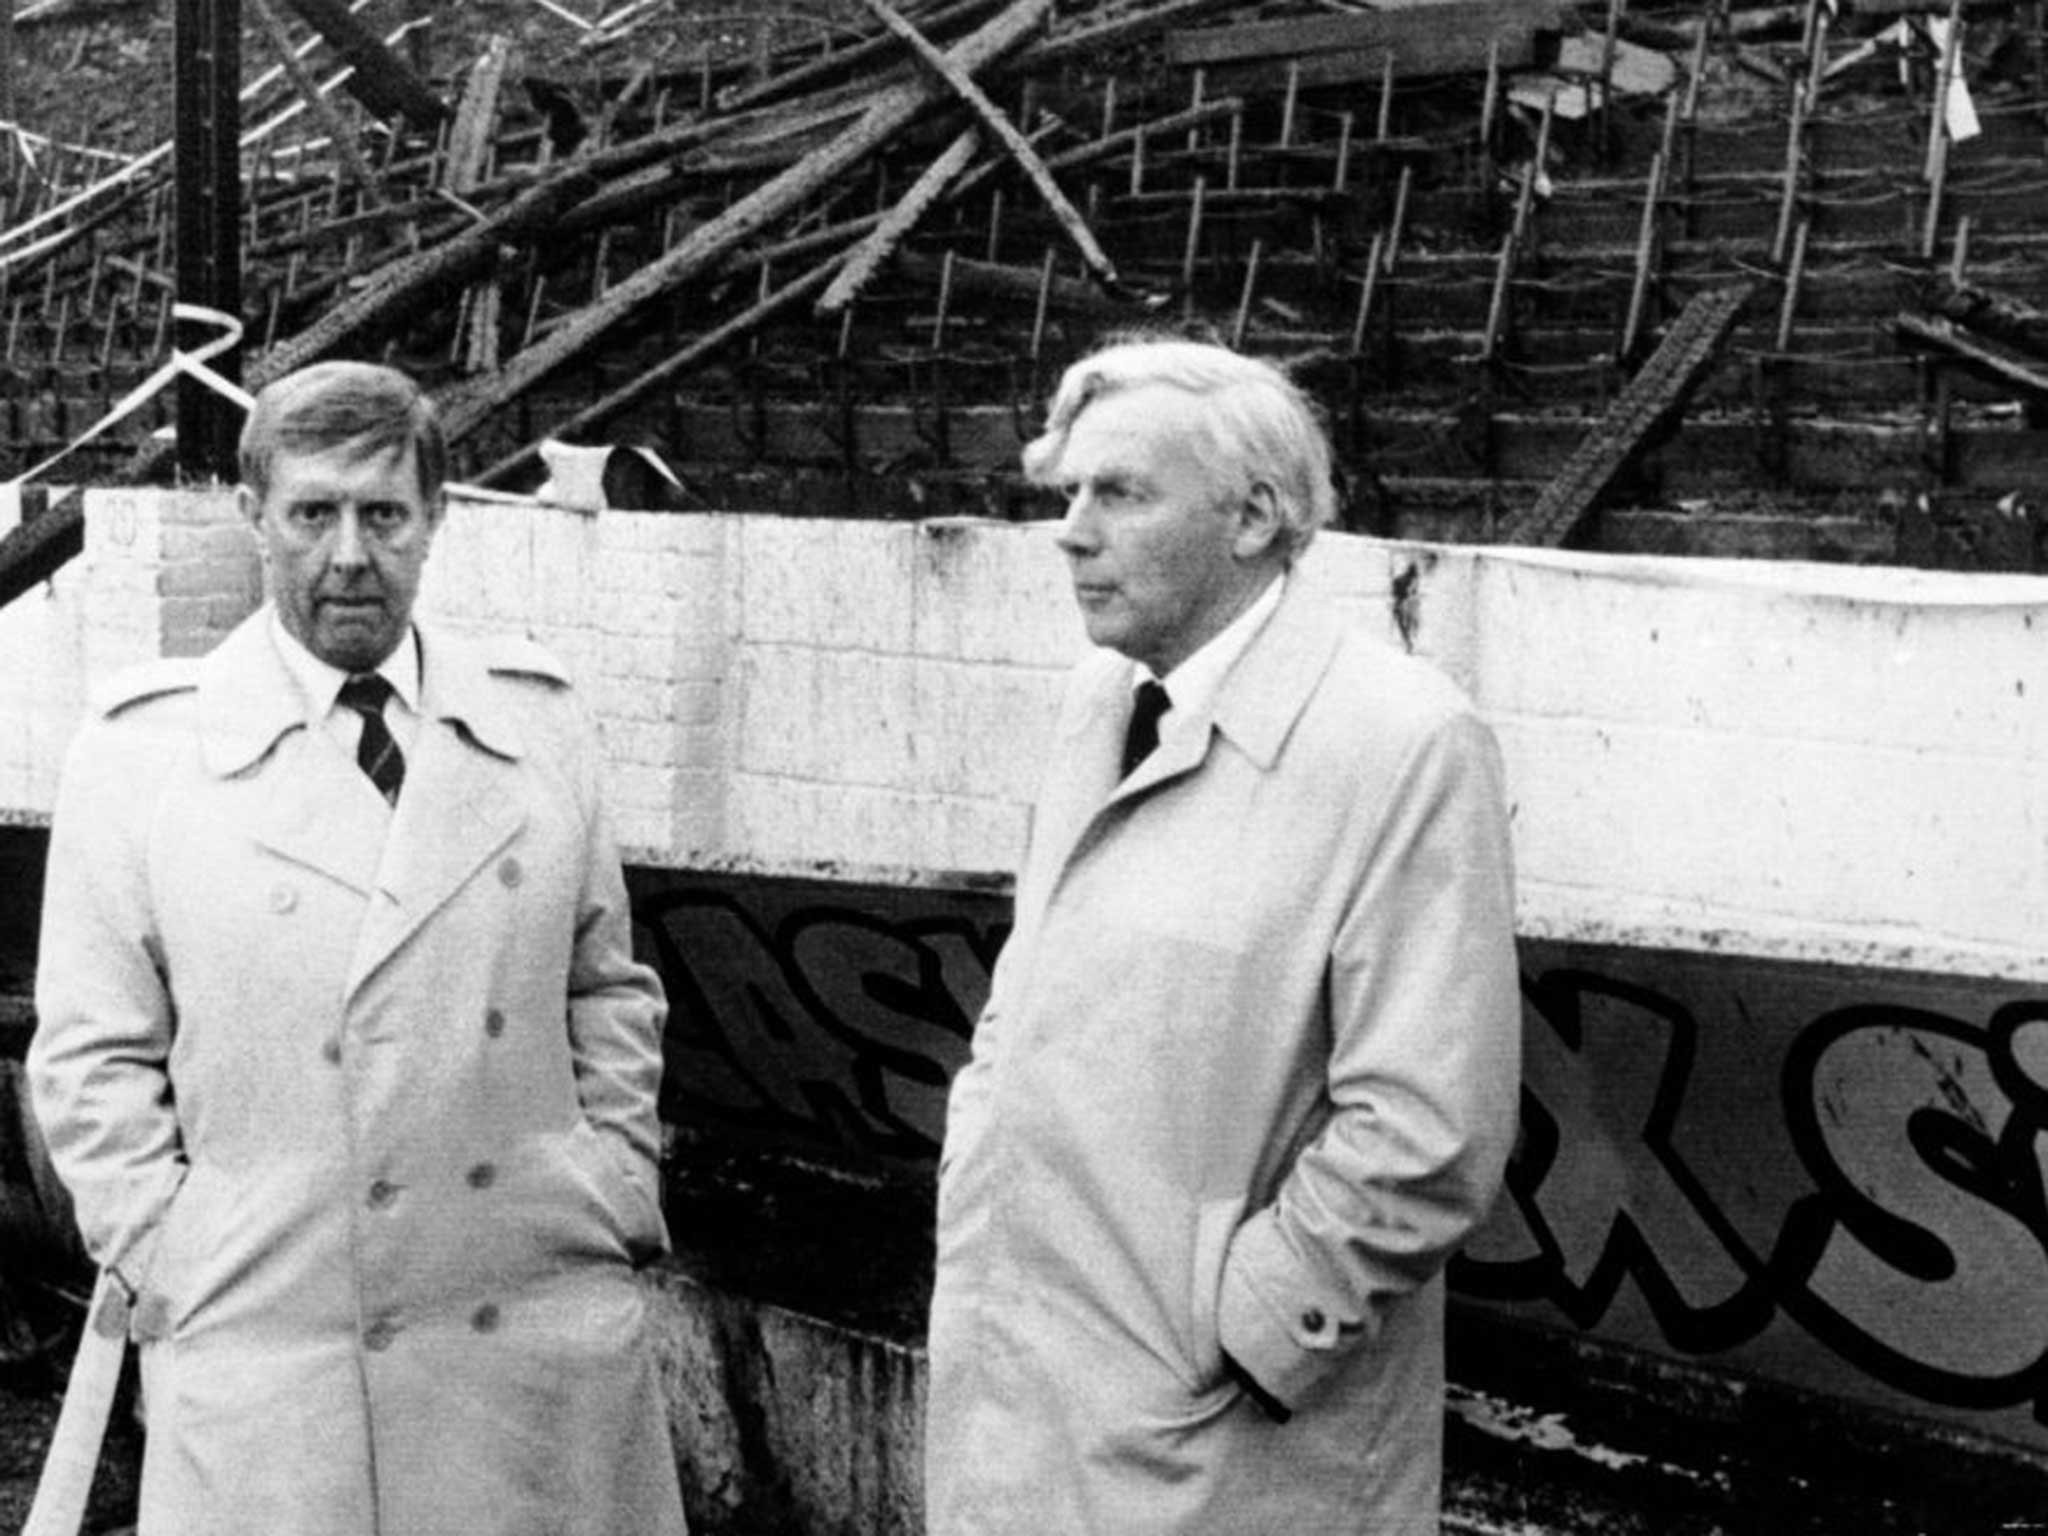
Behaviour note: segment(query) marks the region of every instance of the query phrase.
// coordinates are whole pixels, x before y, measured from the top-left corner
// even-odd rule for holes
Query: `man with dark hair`
[[[1075,672],[1017,887],[1015,923],[951,1102],[941,1169],[925,1467],[930,1536],[1416,1536],[1437,1530],[1443,1403],[1443,1263],[1492,1202],[1514,1129],[1520,1042],[1508,827],[1495,742],[1458,691],[1431,668],[1362,634],[1318,598],[1294,566],[1334,503],[1328,448],[1311,404],[1279,369],[1212,345],[1156,340],[1118,343],[1068,369],[1024,469],[1067,502],[1058,536],[1094,653]]]
[[[242,505],[261,551],[270,601],[204,659],[161,661],[115,683],[70,752],[53,821],[30,1063],[37,1112],[90,1249],[127,1305],[148,1411],[140,1536],[680,1536],[677,1477],[633,1266],[663,1251],[655,1110],[664,1001],[655,975],[633,959],[624,886],[605,817],[590,726],[556,663],[531,643],[467,644],[411,618],[423,568],[443,517],[444,448],[429,405],[405,376],[366,364],[329,362],[279,380],[258,397],[242,438]]]

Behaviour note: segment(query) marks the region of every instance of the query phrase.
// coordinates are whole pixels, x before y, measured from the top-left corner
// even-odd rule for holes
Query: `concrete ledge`
[[[721,1292],[671,1268],[654,1276],[660,1354],[691,1530],[699,1536],[918,1536],[923,1529],[920,1478],[925,1375],[922,1350],[752,1299]]]
[[[1652,1358],[1556,1329],[1454,1303],[1451,1321],[1444,1530],[1464,1536],[1747,1536],[1796,1531],[1813,1536],[2000,1536],[2040,1530],[2048,1502],[2048,1453],[1752,1378]],[[930,1284],[929,1205],[914,1188],[760,1154],[682,1148],[673,1162],[668,1214],[679,1243],[676,1262],[651,1276],[692,1531],[708,1536],[918,1536],[924,1391],[923,1310]]]

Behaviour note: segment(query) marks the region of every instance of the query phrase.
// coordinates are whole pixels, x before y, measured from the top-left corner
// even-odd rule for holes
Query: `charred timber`
[[[402,118],[418,127],[433,129],[449,115],[449,108],[339,0],[287,0],[293,10],[326,39],[338,56],[354,68],[345,88],[373,114],[386,121]]]
[[[1936,315],[1974,333],[2031,356],[2038,366],[2048,370],[2048,313],[2009,295],[1955,282],[1947,277],[1932,277],[1923,284],[1921,302]]]

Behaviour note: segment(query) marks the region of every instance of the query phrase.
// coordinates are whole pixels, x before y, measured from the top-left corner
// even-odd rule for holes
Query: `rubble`
[[[2048,363],[1923,305],[1931,272],[2046,304],[2038,257],[2048,203],[2040,4],[1675,0],[1579,9],[1551,0],[1382,0],[1378,5],[1201,0],[849,0],[808,26],[708,20],[679,3],[528,5],[558,45],[542,59],[521,39],[480,40],[456,72],[422,73],[415,6],[363,0],[344,44],[332,0],[249,0],[268,37],[244,100],[244,382],[254,385],[323,354],[386,356],[420,373],[443,403],[465,476],[515,490],[537,483],[542,440],[646,442],[711,499],[884,515],[1033,512],[1014,460],[1059,366],[1117,326],[1189,327],[1291,361],[1328,409],[1347,476],[1346,526],[1415,536],[1516,537],[1560,519],[1574,540],[1626,547],[1631,518],[1766,494],[1794,514],[1860,502],[1871,532],[1858,557],[1895,556],[1897,507],[1918,498],[1974,508],[2035,487],[2030,426]],[[6,145],[0,261],[0,420],[19,470],[67,442],[169,351],[168,156],[37,141],[20,128]],[[1616,457],[1615,410],[1702,293],[1750,293],[1657,421]],[[110,475],[167,474],[162,451],[117,461],[91,447],[78,460]],[[1570,483],[1569,517],[1541,494]]]

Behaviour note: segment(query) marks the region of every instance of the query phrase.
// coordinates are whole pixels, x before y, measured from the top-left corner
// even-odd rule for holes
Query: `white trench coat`
[[[673,1536],[683,1530],[675,1470],[633,1267],[667,1245],[657,1199],[655,1107],[663,1004],[657,980],[633,960],[624,887],[602,813],[589,727],[553,662],[524,641],[481,647],[423,630],[422,722],[395,813],[325,730],[317,730],[259,612],[203,661],[162,663],[128,680],[76,742],[65,772],[51,840],[31,1063],[37,1108],[91,1252],[132,1288],[148,1415],[140,1536]]]
[[[1461,695],[1432,670],[1352,631],[1294,582],[1222,687],[1210,719],[1188,722],[1120,787],[1116,765],[1130,702],[1128,662],[1100,652],[1077,671],[1019,883],[1015,923],[951,1104],[941,1177],[926,1476],[930,1536],[1409,1536],[1435,1530],[1441,1456],[1443,1263],[1492,1202],[1513,1132],[1520,1061],[1508,829],[1495,746]],[[1225,1349],[1293,1414],[1276,1424],[1225,1374]]]

